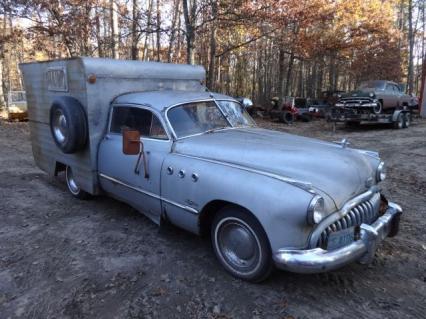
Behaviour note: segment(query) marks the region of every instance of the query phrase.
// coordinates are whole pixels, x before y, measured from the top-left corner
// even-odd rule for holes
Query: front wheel
[[[235,277],[252,282],[260,282],[268,277],[273,267],[271,249],[268,239],[260,223],[247,211],[238,207],[228,206],[218,212],[213,221],[211,232],[211,238],[214,251],[217,258],[224,268]]]
[[[377,102],[375,107],[373,107],[373,111],[375,114],[379,114],[382,113],[383,107],[382,103],[379,101]]]
[[[88,199],[92,196],[91,195],[80,188],[77,183],[73,174],[72,168],[68,165],[66,168],[66,181],[69,192],[75,197],[79,199]]]

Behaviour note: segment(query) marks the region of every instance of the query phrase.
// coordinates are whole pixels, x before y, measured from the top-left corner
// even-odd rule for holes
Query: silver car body
[[[377,182],[377,170],[381,162],[377,153],[349,148],[346,143],[336,144],[250,126],[237,126],[178,138],[169,121],[168,112],[173,108],[193,101],[213,101],[219,107],[220,101],[237,101],[230,97],[205,91],[200,83],[205,74],[197,67],[142,63],[118,61],[87,59],[74,59],[59,61],[59,66],[65,70],[68,78],[67,92],[52,92],[35,81],[36,74],[33,69],[43,74],[58,62],[27,64],[22,66],[29,104],[32,145],[36,162],[43,169],[55,175],[57,163],[76,166],[78,180],[84,190],[91,193],[104,192],[135,207],[158,224],[165,219],[191,232],[202,233],[204,221],[211,208],[230,203],[244,208],[256,217],[267,234],[276,265],[281,268],[299,272],[317,272],[333,269],[355,260],[369,260],[374,254],[376,244],[389,234],[394,217],[402,211],[396,204],[390,204],[386,212],[379,216],[380,197]],[[90,138],[90,147],[82,154],[64,155],[56,149],[49,132],[46,114],[53,96],[58,93],[77,96],[85,107],[88,115]],[[110,131],[112,109],[122,107],[144,108],[157,116],[169,137],[163,140],[141,137],[148,164],[149,179],[135,173],[136,155],[123,155],[122,150],[122,135]],[[322,246],[323,240],[332,232],[346,229],[361,224],[360,238],[349,245],[330,251]],[[312,199],[317,196],[324,198],[327,217],[317,225],[307,224],[307,212]],[[87,84],[87,77],[94,74],[98,81],[94,84]],[[157,74],[169,75],[173,78],[167,81]],[[150,78],[143,76],[143,71],[148,71]],[[135,78],[145,81],[143,86]]]

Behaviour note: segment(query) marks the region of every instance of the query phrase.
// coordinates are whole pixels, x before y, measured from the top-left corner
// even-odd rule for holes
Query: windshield
[[[296,98],[294,102],[295,106],[295,107],[300,108],[306,108],[307,106],[307,99],[303,98]]]
[[[375,89],[384,90],[385,88],[385,82],[383,81],[365,81],[367,82],[362,82],[359,88],[362,89]]]
[[[255,123],[243,106],[237,102],[225,100],[218,100],[217,102],[233,127],[250,126],[255,126]]]
[[[167,114],[168,119],[175,133],[177,138],[185,137],[190,135],[202,133],[213,130],[231,127],[229,123],[214,101],[206,101],[204,102],[195,102],[177,106],[170,109]]]

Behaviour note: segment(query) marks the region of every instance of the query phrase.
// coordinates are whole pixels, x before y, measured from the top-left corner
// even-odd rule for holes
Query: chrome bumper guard
[[[355,261],[365,264],[371,262],[374,256],[378,244],[387,236],[392,237],[397,234],[399,226],[399,221],[402,210],[400,206],[394,203],[389,202],[386,212],[371,225],[365,224],[361,224],[360,229],[360,238],[348,245],[332,251],[328,251],[321,248],[317,248],[306,250],[291,250],[281,249],[276,252],[273,257],[275,263],[278,268],[298,273],[318,273],[336,269]]]

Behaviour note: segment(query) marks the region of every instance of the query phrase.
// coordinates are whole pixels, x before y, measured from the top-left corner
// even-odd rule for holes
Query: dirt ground
[[[208,241],[172,227],[161,229],[126,205],[105,197],[99,197],[89,201],[79,201],[68,194],[63,178],[51,180],[35,166],[30,146],[28,123],[0,123],[0,318],[342,318],[426,318],[426,120],[417,120],[410,129],[396,130],[384,127],[339,128],[335,134],[323,120],[289,126],[257,119],[260,126],[333,141],[347,137],[353,147],[378,150],[388,166],[388,178],[383,184],[383,189],[390,199],[400,204],[404,210],[399,236],[385,241],[378,250],[375,261],[370,265],[353,264],[331,273],[315,275],[299,275],[275,270],[269,280],[261,284],[250,284],[230,277],[216,261]]]

